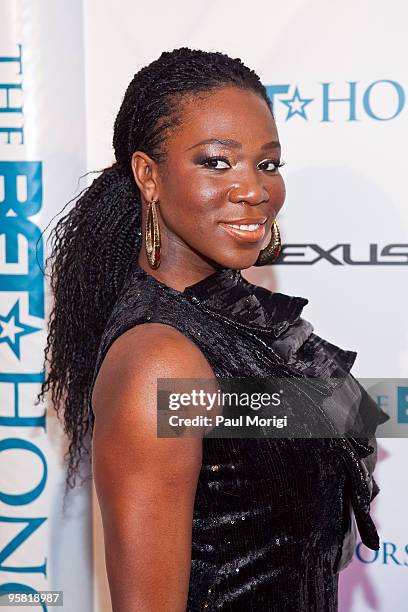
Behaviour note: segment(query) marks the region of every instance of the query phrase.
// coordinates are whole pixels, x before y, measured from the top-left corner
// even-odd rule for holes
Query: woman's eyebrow
[[[236,140],[230,139],[223,139],[209,138],[201,141],[197,143],[186,149],[186,151],[201,145],[206,144],[220,144],[227,147],[231,148],[240,149],[242,148],[242,144]],[[261,150],[264,150],[280,148],[280,141],[271,141],[261,146]]]

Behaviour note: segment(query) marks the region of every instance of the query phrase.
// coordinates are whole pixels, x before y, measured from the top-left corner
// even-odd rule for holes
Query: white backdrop
[[[257,71],[273,99],[283,153],[287,200],[278,218],[285,247],[283,263],[272,268],[245,271],[247,278],[272,289],[309,298],[304,314],[320,336],[359,354],[353,372],[360,377],[406,377],[408,356],[407,287],[408,220],[406,174],[408,101],[406,72],[408,8],[404,0],[394,0],[387,5],[377,0],[344,0],[341,4],[322,0],[294,0],[290,3],[262,0],[252,5],[240,0],[141,3],[107,0],[3,0],[0,9],[0,162],[37,162],[37,175],[30,175],[43,194],[37,211],[29,217],[31,232],[28,237],[21,222],[17,242],[12,241],[13,224],[3,218],[12,194],[5,189],[4,172],[24,174],[24,166],[2,166],[0,177],[0,467],[0,585],[18,581],[34,589],[63,589],[67,612],[109,612],[110,606],[105,572],[99,510],[94,502],[94,558],[92,562],[90,490],[86,487],[74,493],[62,524],[63,436],[50,406],[46,416],[47,427],[30,427],[4,420],[15,415],[17,397],[20,415],[41,416],[45,407],[32,407],[41,372],[47,294],[35,265],[29,266],[30,242],[75,193],[79,175],[112,162],[112,126],[126,87],[135,72],[165,51],[181,46],[221,51],[238,57]],[[376,477],[381,491],[372,508],[382,543],[378,554],[358,545],[354,561],[340,577],[340,608],[341,612],[405,611],[408,592],[408,540],[405,519],[408,495],[401,484],[406,476],[407,440],[381,440]],[[11,113],[7,106],[6,83],[23,84],[24,111]],[[40,519],[37,529],[8,554],[6,547],[32,518]],[[16,63],[1,60],[17,54],[21,43],[24,69],[19,74]],[[18,354],[10,320],[24,329]],[[24,126],[24,142],[20,144],[18,131],[10,135],[1,128]],[[393,250],[406,256],[380,255],[385,246],[404,245]],[[35,445],[38,454],[20,448],[12,439]],[[17,375],[35,374],[30,384],[17,384]],[[19,283],[28,273],[34,289],[31,293]],[[18,106],[21,93],[16,87],[8,101]],[[22,498],[44,479],[39,495]],[[46,565],[46,572],[26,569]],[[11,311],[16,301],[20,311]]]

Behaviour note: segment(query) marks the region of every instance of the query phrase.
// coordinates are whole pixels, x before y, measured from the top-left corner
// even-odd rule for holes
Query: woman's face
[[[217,90],[203,97],[196,96],[183,104],[182,119],[180,126],[170,131],[166,143],[167,161],[159,167],[155,195],[159,201],[159,220],[162,233],[162,257],[189,265],[200,264],[244,269],[254,265],[261,249],[267,245],[271,236],[271,226],[285,199],[285,187],[279,168],[281,153],[276,125],[265,101],[256,93],[231,86]],[[231,225],[256,225],[256,228],[233,229]]]

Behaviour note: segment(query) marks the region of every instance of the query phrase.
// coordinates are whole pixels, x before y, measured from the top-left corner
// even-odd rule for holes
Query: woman
[[[74,486],[82,455],[89,453],[91,433],[93,474],[103,520],[106,564],[114,612],[203,610],[264,611],[337,610],[338,572],[350,562],[354,543],[354,520],[349,513],[351,502],[363,542],[372,549],[378,548],[378,535],[369,514],[369,503],[379,490],[372,477],[376,456],[375,439],[363,440],[280,438],[157,437],[156,425],[156,383],[158,378],[218,379],[222,377],[322,377],[333,392],[335,377],[347,376],[357,354],[337,347],[314,334],[312,325],[299,316],[308,300],[271,292],[245,281],[240,270],[272,263],[280,250],[279,232],[276,219],[285,199],[278,134],[267,94],[257,75],[238,60],[219,53],[180,48],[166,53],[135,75],[127,90],[115,123],[113,142],[116,161],[100,175],[56,227],[52,283],[55,298],[47,350],[53,350],[50,371],[42,392],[51,386],[56,407],[64,411],[65,428],[71,439],[67,484]]]

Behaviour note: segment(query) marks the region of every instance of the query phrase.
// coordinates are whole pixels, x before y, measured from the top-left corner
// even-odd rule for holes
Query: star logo
[[[287,100],[279,100],[288,107],[288,112],[286,117],[286,121],[295,115],[299,115],[307,120],[307,117],[305,111],[305,107],[313,101],[314,99],[301,98],[297,85],[292,98]]]
[[[0,316],[0,344],[6,343],[14,353],[19,360],[20,358],[20,341],[21,337],[40,330],[40,328],[36,328],[22,323],[20,319],[19,306],[19,301],[17,300],[6,316]]]

